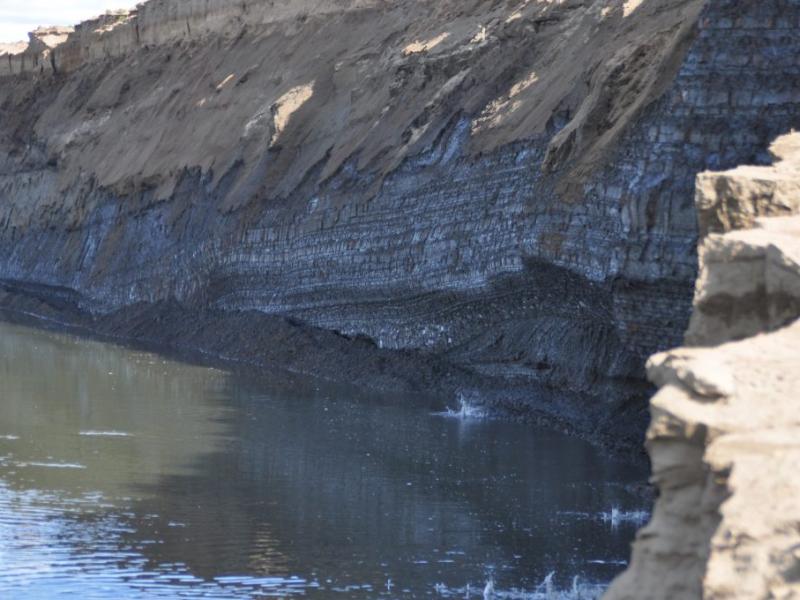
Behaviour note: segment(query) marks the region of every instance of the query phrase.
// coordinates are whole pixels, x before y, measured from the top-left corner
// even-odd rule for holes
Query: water
[[[439,399],[368,393],[287,374],[255,377],[175,361],[153,354],[9,324],[0,324],[0,598],[249,598],[309,596],[315,598],[482,597],[489,581],[497,598],[592,598],[626,563],[633,534],[646,507],[626,486],[644,480],[643,469],[610,460],[580,441],[517,424],[477,418]]]

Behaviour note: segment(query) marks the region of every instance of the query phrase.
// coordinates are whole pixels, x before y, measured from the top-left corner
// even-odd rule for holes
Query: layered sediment
[[[768,141],[800,124],[800,5],[782,0],[537,1],[309,0],[302,2],[149,0],[133,12],[110,14],[68,30],[39,30],[26,48],[0,54],[0,274],[7,304],[21,307],[25,296],[53,318],[69,316],[91,328],[144,333],[126,323],[126,315],[180,314],[182,323],[212,328],[231,323],[226,350],[235,353],[233,338],[258,357],[244,314],[312,330],[312,339],[355,340],[383,352],[413,353],[460,374],[485,402],[571,421],[577,429],[621,440],[644,428],[646,413],[645,357],[680,343],[687,324],[697,266],[694,182],[697,172],[745,163],[766,164]],[[564,402],[550,401],[542,389],[560,390]],[[216,341],[206,337],[201,349],[218,352]],[[162,327],[154,323],[146,334],[156,340]],[[280,362],[281,353],[270,347],[262,352]]]
[[[800,181],[800,135],[793,134],[779,140],[773,149],[779,162],[773,167],[745,167],[725,172],[701,174],[698,178],[697,202],[703,236],[700,245],[700,270],[686,347],[655,355],[647,365],[650,379],[661,388],[651,402],[652,421],[646,438],[653,466],[653,479],[660,493],[651,522],[637,534],[631,565],[606,594],[607,599],[677,598],[746,599],[792,598],[800,595],[800,481],[797,476],[800,465],[800,370],[797,352],[800,347],[800,207],[797,185]]]

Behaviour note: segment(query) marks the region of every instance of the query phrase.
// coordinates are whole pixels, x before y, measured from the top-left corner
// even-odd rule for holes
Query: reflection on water
[[[624,486],[644,479],[641,469],[611,461],[580,441],[517,424],[468,418],[456,411],[449,416],[436,399],[369,394],[344,387],[286,375],[257,378],[169,360],[157,355],[0,323],[0,598],[46,598],[61,594],[90,598],[170,597],[235,598],[305,595],[317,597],[482,597],[488,580],[499,597],[590,597],[623,568],[642,507]]]

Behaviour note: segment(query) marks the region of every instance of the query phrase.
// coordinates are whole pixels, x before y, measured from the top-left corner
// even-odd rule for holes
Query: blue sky
[[[80,21],[101,14],[109,9],[128,8],[135,6],[140,0],[0,0],[0,43],[27,40],[27,33],[40,25],[72,25]]]

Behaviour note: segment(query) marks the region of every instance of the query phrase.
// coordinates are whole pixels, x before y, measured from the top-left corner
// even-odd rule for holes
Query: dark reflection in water
[[[623,567],[636,525],[646,515],[625,485],[642,481],[646,474],[639,468],[612,461],[580,441],[518,424],[446,416],[438,399],[373,394],[284,374],[256,379],[66,335],[0,324],[0,598],[47,598],[61,594],[92,598],[174,597],[253,598],[302,594],[318,597],[482,597],[486,581],[493,578],[498,597],[591,597]]]

